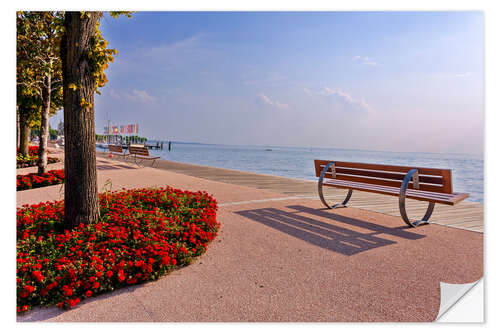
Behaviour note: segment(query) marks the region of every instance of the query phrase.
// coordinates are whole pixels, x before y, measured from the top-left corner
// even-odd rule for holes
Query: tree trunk
[[[90,224],[96,222],[99,217],[96,165],[95,126],[94,117],[94,93],[96,85],[88,55],[92,48],[92,42],[96,32],[96,26],[99,16],[97,12],[88,12],[89,16],[83,15],[79,12],[66,12],[64,24],[66,32],[61,43],[61,53],[63,73],[64,122],[65,144],[65,221],[67,228],[72,228],[82,224]],[[82,99],[92,105],[82,106]],[[69,88],[69,84],[74,84],[76,89]]]
[[[17,105],[16,108],[16,147],[19,148],[20,144],[20,117]]]
[[[30,136],[31,130],[29,126],[27,117],[23,116],[21,112],[19,118],[20,134],[19,153],[23,155],[24,156],[28,156],[29,152],[29,148]]]
[[[41,174],[47,172],[47,151],[49,132],[49,118],[51,98],[51,74],[49,73],[44,79],[44,84],[42,92],[42,100],[43,104],[42,107],[39,144],[38,157],[38,174]]]

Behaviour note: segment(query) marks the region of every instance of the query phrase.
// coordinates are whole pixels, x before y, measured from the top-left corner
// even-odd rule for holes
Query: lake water
[[[435,168],[446,168],[452,170],[454,192],[465,192],[471,194],[467,201],[483,202],[483,189],[484,185],[483,168],[483,157],[479,155],[455,154],[421,153],[409,153],[374,151],[325,148],[278,147],[217,145],[194,144],[173,142],[171,151],[167,150],[168,142],[164,142],[164,151],[151,149],[150,153],[166,160],[231,169],[309,180],[316,180],[313,159],[333,159],[343,161],[362,162],[382,164],[404,165]]]

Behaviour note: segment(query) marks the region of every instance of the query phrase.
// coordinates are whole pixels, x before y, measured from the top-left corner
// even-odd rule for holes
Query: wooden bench
[[[125,161],[126,159],[126,157],[130,155],[129,154],[124,152],[122,146],[120,145],[108,145],[108,149],[110,153],[112,156],[115,155],[120,156],[124,158]]]
[[[156,160],[160,158],[161,157],[155,156],[150,156],[149,151],[147,147],[133,146],[132,145],[128,147],[128,148],[130,155],[134,157],[134,161],[138,166],[142,165],[142,161],[148,160],[153,161],[151,165],[152,166],[153,166]]]
[[[315,160],[315,170],[318,181],[318,194],[323,204],[329,209],[345,207],[352,194],[353,190],[363,191],[395,196],[399,196],[399,209],[403,220],[411,227],[427,224],[434,208],[435,203],[450,205],[454,205],[467,198],[470,194],[464,193],[454,193],[452,189],[452,177],[450,169],[442,169],[415,167],[386,165],[323,160]],[[422,220],[410,221],[406,213],[405,202],[406,198],[429,202],[427,210]],[[342,203],[331,206],[327,203],[323,195],[323,186],[329,186],[349,190],[345,199]]]

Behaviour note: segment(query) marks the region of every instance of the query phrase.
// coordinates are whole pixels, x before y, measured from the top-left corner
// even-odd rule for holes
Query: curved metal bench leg
[[[435,204],[434,202],[429,202],[427,210],[425,214],[421,220],[410,221],[407,215],[405,206],[406,192],[409,182],[413,175],[417,170],[412,168],[406,175],[404,179],[400,189],[399,204],[399,208],[401,216],[405,223],[412,227],[416,227],[421,225],[428,224],[434,208]]]
[[[140,167],[141,166],[139,162],[138,161],[138,160],[136,156],[134,156],[134,162],[136,165],[136,166]]]
[[[326,172],[334,162],[331,162],[325,166],[320,175],[318,182],[318,193],[321,201],[327,208],[331,209],[342,208],[346,207],[346,205],[350,199],[352,194],[353,190],[349,189],[347,196],[341,204],[336,204],[332,206],[329,205],[326,201],[323,194],[323,182],[324,176]]]

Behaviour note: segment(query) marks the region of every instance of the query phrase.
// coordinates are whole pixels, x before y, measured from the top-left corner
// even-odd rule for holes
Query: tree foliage
[[[18,45],[20,77],[24,80],[18,80],[19,84],[24,87],[26,93],[31,93],[37,100],[41,99],[40,114],[38,161],[38,173],[43,175],[47,170],[48,159],[49,121],[50,114],[60,108],[62,100],[56,96],[61,96],[62,86],[62,68],[60,55],[60,43],[63,31],[61,26],[62,20],[62,12],[18,12],[18,18],[19,22]],[[23,142],[23,152],[25,143]]]
[[[16,50],[17,56],[17,104],[20,110],[30,113],[39,113],[42,106],[42,94],[43,88],[46,84],[44,79],[47,75],[51,75],[51,101],[50,109],[52,115],[62,107],[63,102],[62,79],[62,74],[60,54],[60,42],[63,31],[62,25],[64,17],[63,12],[32,12],[22,11],[17,13],[17,46]],[[35,126],[39,125],[40,117],[33,114],[31,117],[31,126]]]
[[[62,73],[60,51],[61,38],[64,32],[64,11],[48,12],[18,11],[17,16],[17,83],[18,105],[22,105],[24,110],[35,113],[40,110],[42,103],[41,99],[44,82],[43,78],[48,74],[52,76],[51,93],[51,113],[53,114],[63,106],[63,99]],[[93,45],[92,49],[87,56],[90,61],[92,72],[96,85],[96,92],[99,93],[98,88],[102,87],[108,82],[105,72],[110,62],[114,62],[114,57],[118,52],[114,49],[108,48],[108,43],[99,30],[100,20],[96,21],[96,33],[92,40]],[[109,15],[114,18],[124,15],[130,18],[133,12],[127,11],[110,11]],[[40,118],[33,114],[30,122],[32,126],[38,126]],[[68,81],[68,86],[74,90],[80,88],[74,83]],[[99,19],[103,16],[103,12],[97,12]],[[90,15],[90,12],[81,12],[81,15]],[[84,100],[81,106],[88,107]]]

